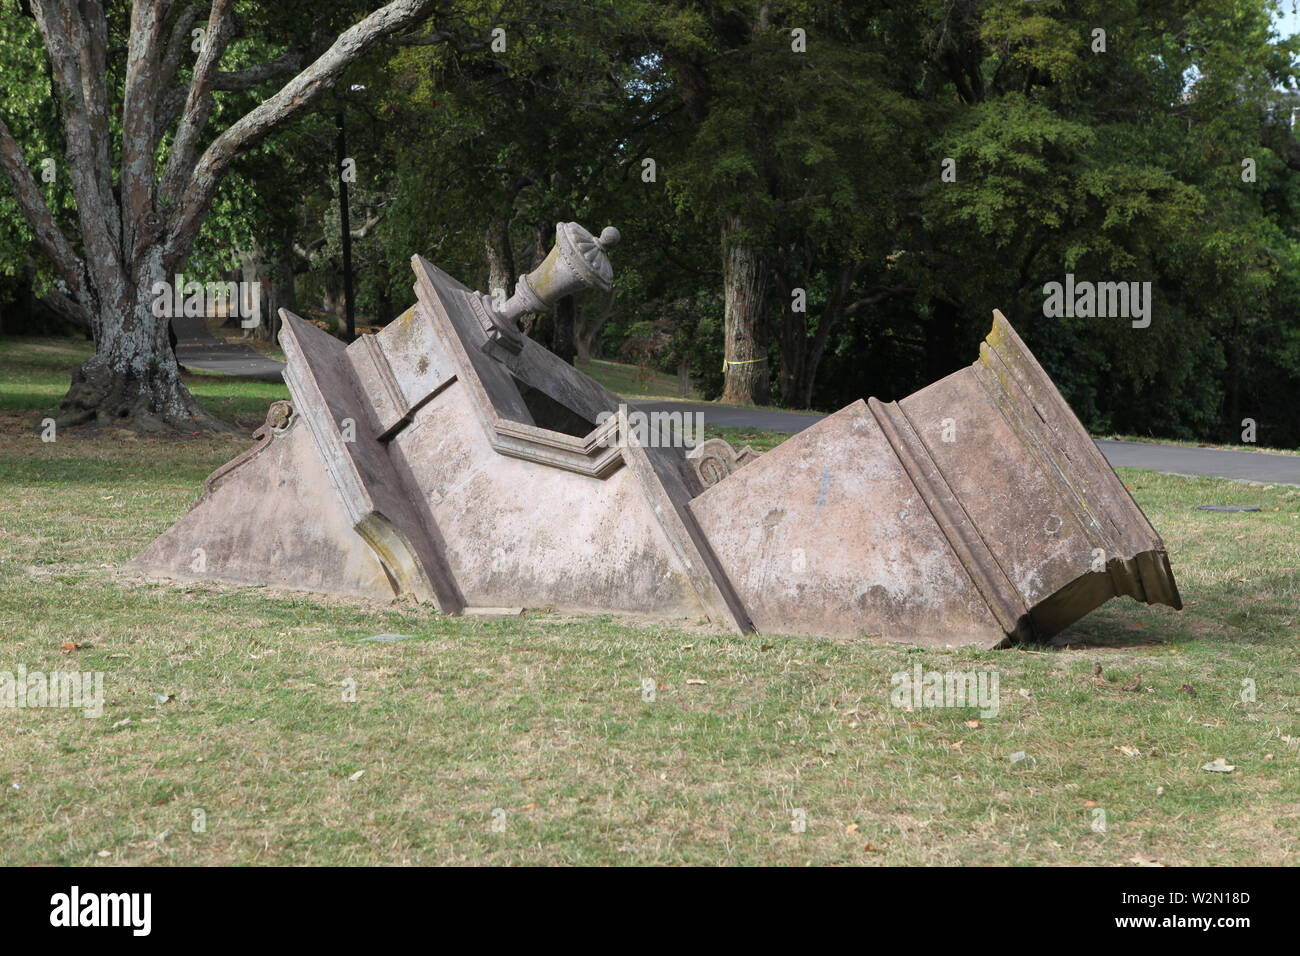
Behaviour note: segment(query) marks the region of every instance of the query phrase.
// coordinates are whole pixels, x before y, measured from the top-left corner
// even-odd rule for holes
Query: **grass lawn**
[[[106,713],[95,720],[69,709],[0,709],[0,864],[507,863],[1230,864],[1293,862],[1300,817],[1300,490],[1127,471],[1120,473],[1166,541],[1187,608],[1181,613],[1116,600],[1065,633],[1066,644],[990,652],[924,651],[898,645],[720,633],[686,621],[682,626],[535,612],[514,620],[448,619],[414,605],[361,606],[253,589],[125,583],[115,570],[187,510],[206,475],[248,445],[240,439],[147,440],[111,432],[41,442],[38,422],[64,391],[79,343],[0,340],[0,669],[102,671]],[[927,670],[997,670],[1001,713],[982,719],[972,710],[893,708],[890,675],[919,663]],[[282,387],[199,374],[188,381],[212,411],[254,425]],[[1258,513],[1198,512],[1198,504],[1258,504]],[[362,642],[381,632],[413,636],[396,644]],[[1221,756],[1236,770],[1212,774],[1201,766]],[[655,700],[642,700],[643,678],[657,682]],[[804,811],[806,832],[792,833],[794,810]]]
[[[58,402],[68,390],[72,371],[93,353],[92,343],[80,339],[0,337],[0,421],[6,416],[10,427],[25,421],[37,432],[44,413],[54,416]],[[236,379],[224,374],[193,371],[183,376],[184,382],[209,411],[226,420],[247,427],[250,432],[264,421],[268,404],[278,399],[288,399],[288,389],[283,384]]]
[[[623,397],[635,400],[664,399],[687,400],[700,400],[699,394],[692,387],[684,396],[677,378],[657,370],[600,359],[579,359],[576,363],[577,368],[605,387]]]

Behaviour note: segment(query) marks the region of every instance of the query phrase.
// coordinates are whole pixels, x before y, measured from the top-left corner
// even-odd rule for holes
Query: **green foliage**
[[[835,0],[506,0],[460,0],[441,8],[429,27],[446,42],[387,47],[354,66],[321,108],[242,158],[224,184],[194,254],[196,269],[224,268],[236,248],[294,264],[302,312],[338,294],[340,266],[334,114],[344,112],[358,177],[350,189],[361,321],[385,322],[411,302],[409,256],[419,252],[473,286],[488,286],[487,241],[499,244],[513,276],[530,270],[551,244],[556,220],[620,226],[614,298],[580,302],[578,325],[592,354],[631,357],[673,374],[685,362],[704,395],[722,388],[721,217],[735,215],[772,275],[767,327],[759,329],[778,400],[832,409],[869,393],[895,399],[972,360],[995,307],[1006,313],[1092,428],[1229,441],[1247,416],[1258,420],[1262,442],[1300,445],[1300,188],[1270,124],[1296,106],[1296,40],[1272,33],[1272,0],[924,0],[899,6]],[[31,18],[0,18],[0,62],[5,114],[30,158],[60,153],[62,135]],[[1047,318],[1043,287],[1069,273],[1081,280],[1151,282],[1152,327],[1134,330],[1127,319]],[[237,69],[308,43],[303,3],[252,6],[222,68]],[[46,285],[51,279],[7,193],[0,193],[0,282]],[[365,5],[340,1],[311,7],[311,28],[331,32],[354,20]],[[276,87],[218,96],[214,131]],[[72,200],[63,179],[47,188],[57,216],[70,226]],[[808,312],[790,310],[792,289],[805,290]],[[1244,159],[1254,160],[1255,182],[1242,181]]]

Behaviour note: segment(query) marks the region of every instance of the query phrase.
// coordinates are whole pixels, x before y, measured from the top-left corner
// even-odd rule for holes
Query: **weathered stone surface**
[[[690,505],[759,630],[851,636],[866,634],[921,644],[997,646],[1007,640],[1050,637],[1111,597],[1125,594],[1146,602],[1182,607],[1162,542],[1040,367],[1001,314],[997,313],[978,362],[897,403],[859,402],[807,429],[701,494]]]
[[[851,636],[867,635],[937,644],[981,642],[986,634],[1002,635],[1001,628],[864,403],[859,401],[796,435],[701,494],[690,505],[759,632]]]
[[[1181,606],[1161,541],[1014,331],[999,313],[976,363],[896,403],[856,402],[761,456],[713,439],[691,451],[630,441],[617,397],[525,336],[514,326],[514,313],[583,287],[608,288],[610,229],[597,240],[575,224],[561,224],[557,248],[504,309],[415,256],[417,304],[382,331],[345,346],[286,311],[281,338],[293,402],[276,404],[253,449],[213,474],[195,508],[132,563],[150,574],[272,584],[353,596],[414,598],[454,614],[534,607],[710,619],[731,629],[985,646],[1052,635],[1113,595]],[[207,565],[195,566],[194,549],[204,549]]]
[[[265,426],[255,447],[208,479],[203,493],[190,512],[134,559],[129,568],[172,580],[217,580],[235,584],[262,585],[363,598],[392,599],[396,593],[378,558],[355,529],[333,489],[307,427],[295,416],[286,430],[274,433]]]
[[[757,458],[758,454],[749,445],[738,451],[723,439],[708,439],[699,443],[687,453],[687,458],[697,478],[704,487],[710,487],[728,476],[739,467]]]

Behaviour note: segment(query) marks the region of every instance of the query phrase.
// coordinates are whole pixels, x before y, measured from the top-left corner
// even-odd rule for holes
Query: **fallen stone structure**
[[[613,228],[596,237],[568,222],[547,259],[501,306],[414,256],[416,304],[382,331],[346,345],[289,312],[281,312],[290,401],[273,404],[252,448],[211,475],[193,509],[136,558],[130,567],[153,577],[216,580],[369,598],[412,598],[452,615],[480,608],[539,607],[710,620],[735,631],[880,638],[940,646],[1001,644],[1051,636],[1116,595],[1182,607],[1162,541],[1009,323],[998,312],[976,363],[898,402],[857,401],[761,455],[715,439],[687,448],[631,441],[619,398],[521,333],[514,320],[584,288],[611,289],[612,272],[605,249],[619,239]]]

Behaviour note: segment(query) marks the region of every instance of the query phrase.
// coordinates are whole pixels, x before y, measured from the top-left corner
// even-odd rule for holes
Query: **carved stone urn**
[[[613,286],[613,272],[606,251],[621,239],[618,229],[608,225],[597,238],[575,221],[556,225],[556,242],[542,263],[530,273],[519,276],[514,295],[498,306],[489,295],[478,293],[480,320],[486,319],[489,338],[517,353],[522,337],[517,323],[520,316],[531,313],[549,312],[562,297],[590,290],[609,292]]]

